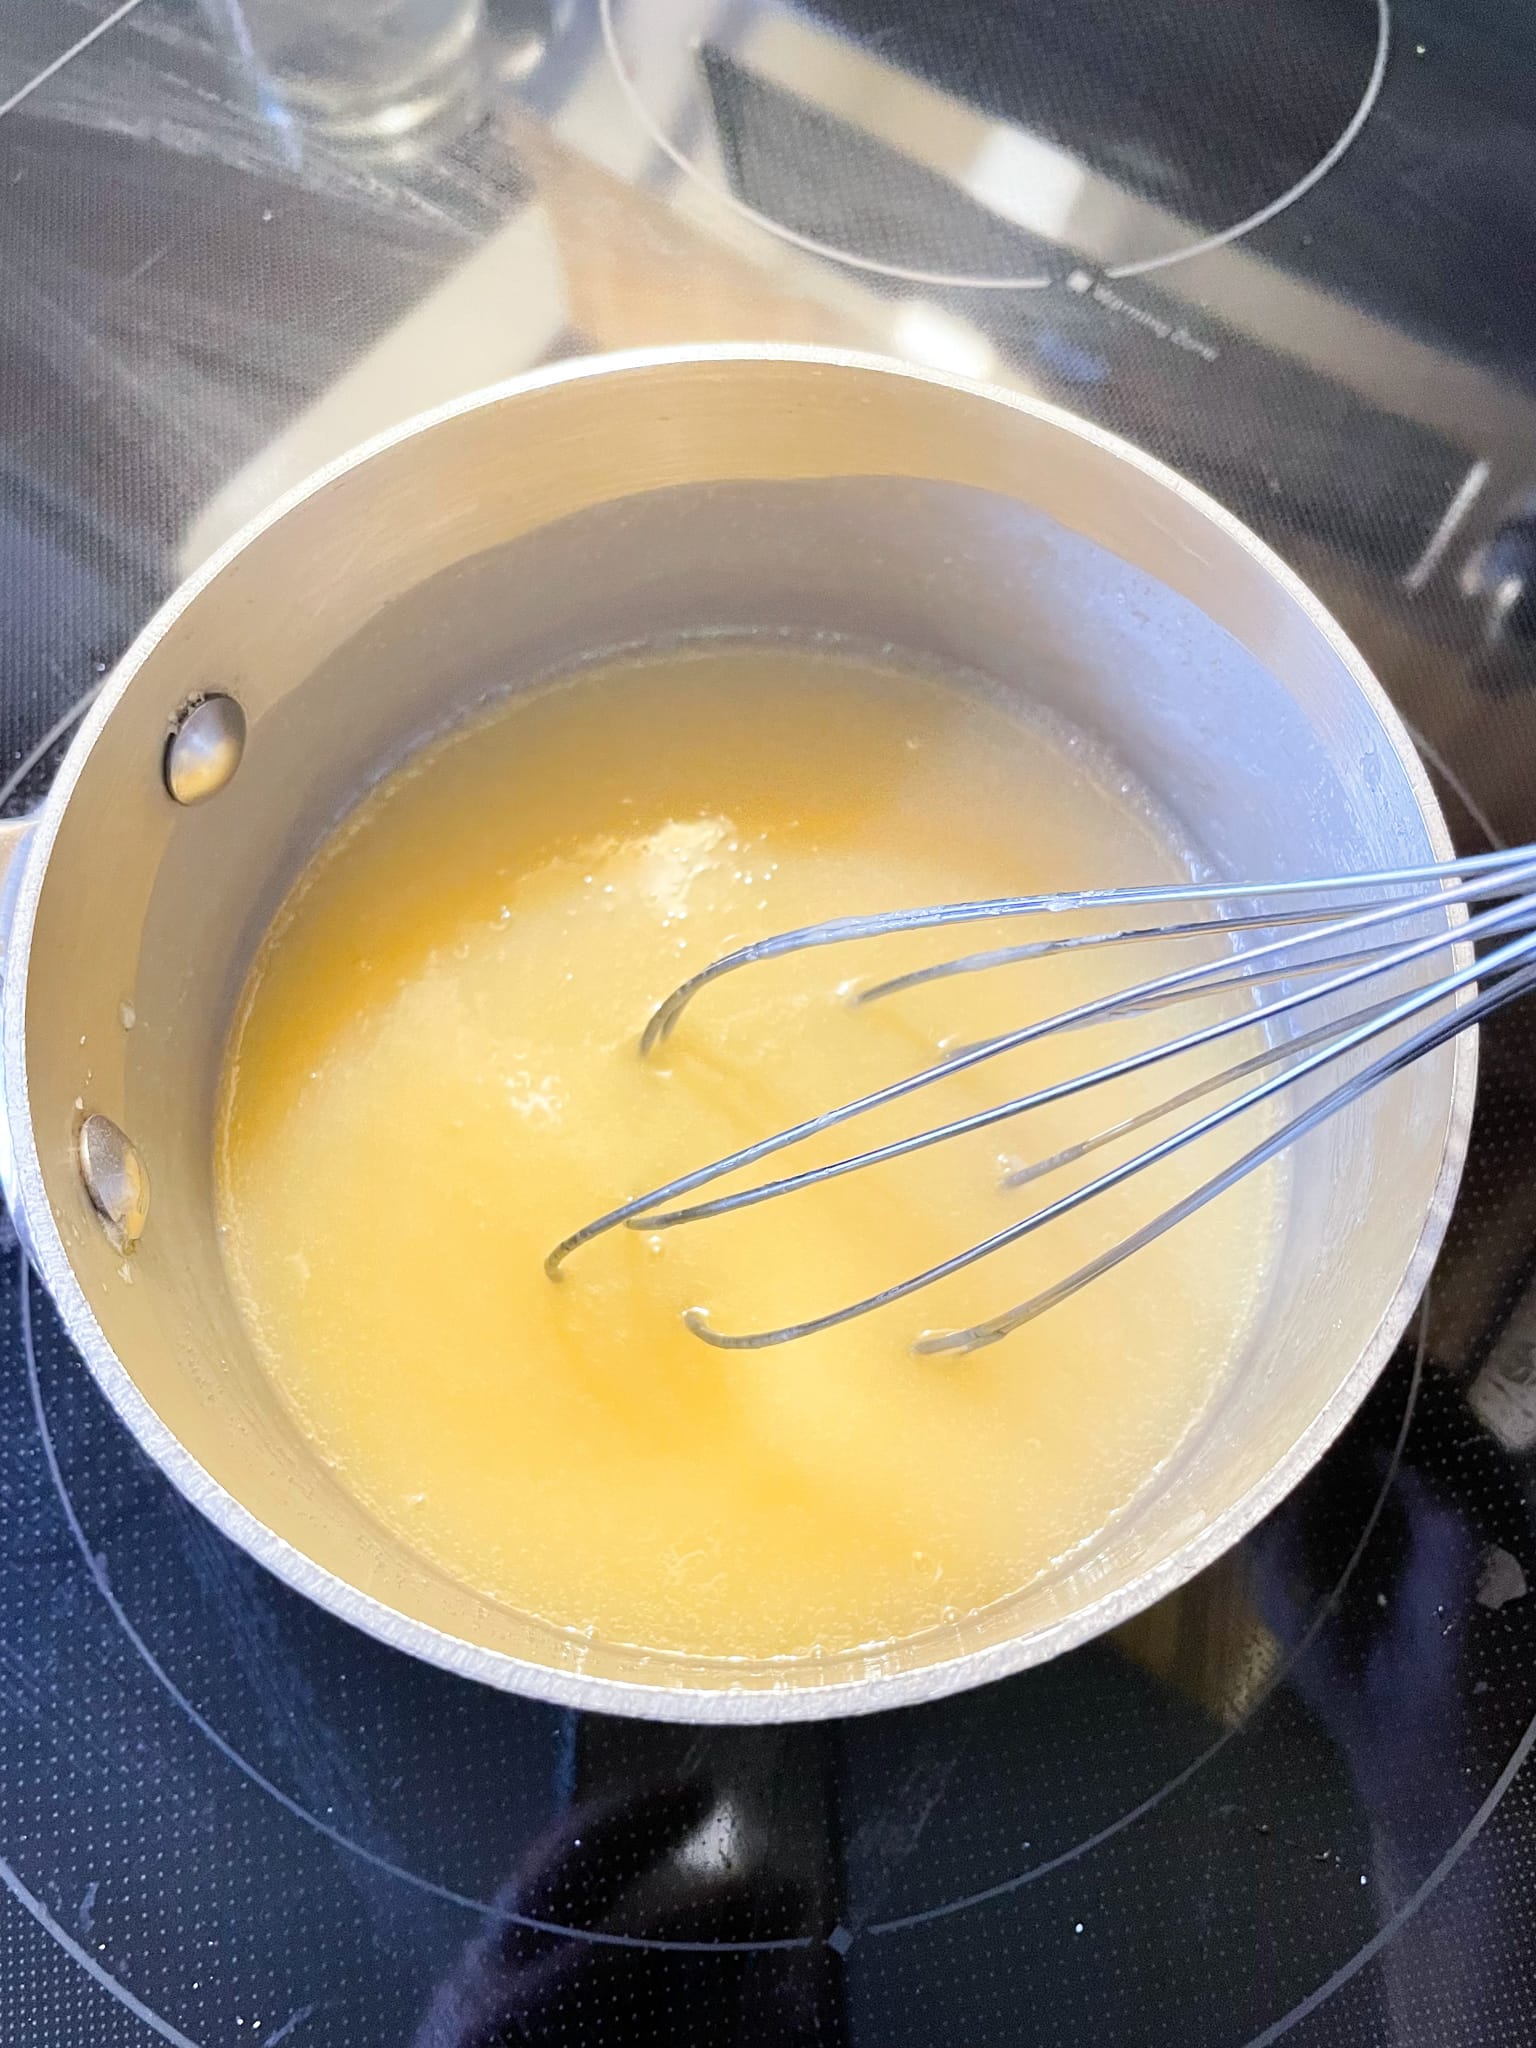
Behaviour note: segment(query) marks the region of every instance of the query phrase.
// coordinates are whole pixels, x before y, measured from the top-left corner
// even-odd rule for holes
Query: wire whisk
[[[855,990],[850,1001],[868,1005],[921,985],[1068,952],[1156,940],[1263,937],[947,1053],[933,1064],[741,1148],[620,1204],[571,1233],[547,1256],[546,1272],[556,1279],[570,1255],[616,1227],[655,1233],[754,1207],[1019,1117],[1255,1028],[1265,1035],[1260,1050],[1005,1177],[1005,1187],[1027,1186],[1210,1096],[1245,1083],[1239,1092],[966,1249],[856,1301],[799,1322],[747,1333],[717,1331],[699,1309],[684,1318],[695,1335],[719,1349],[756,1350],[796,1341],[900,1302],[1003,1250],[1327,1069],[1389,1041],[1230,1163],[1058,1283],[979,1323],[918,1338],[919,1354],[968,1352],[1001,1340],[1158,1238],[1382,1082],[1536,985],[1536,845],[1448,861],[1267,883],[1205,883],[986,899],[835,919],[785,932],[729,952],[681,984],[650,1017],[639,1046],[647,1055],[672,1035],[690,1004],[721,977],[793,953],[945,927],[1084,913],[1130,918],[1112,928],[977,950]],[[698,1191],[944,1080],[1050,1035],[1212,994],[1273,989],[1281,991],[1178,1035],[1006,1100],[821,1164],[696,1201]],[[1449,969],[1402,992],[1382,992],[1381,982],[1449,950],[1459,956]],[[1339,999],[1348,1006],[1322,1023],[1307,1023],[1308,1008]],[[1429,919],[1431,928],[1406,937],[1402,930]],[[1179,906],[1202,907],[1204,916],[1180,916]]]

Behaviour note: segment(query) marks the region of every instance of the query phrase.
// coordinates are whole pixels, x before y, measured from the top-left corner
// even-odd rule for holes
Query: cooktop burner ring
[[[1341,1569],[1301,1630],[1234,1723],[1135,1804],[1074,1844],[983,1888],[886,1919],[871,1919],[854,1929],[835,1927],[827,1937],[804,1935],[723,1940],[691,1940],[594,1929],[517,1912],[498,1900],[474,1896],[387,1858],[312,1811],[241,1752],[182,1690],[125,1610],[112,1585],[107,1560],[95,1550],[70,1493],[46,1410],[37,1353],[33,1290],[41,1290],[23,1255],[18,1254],[18,1313],[32,1415],[45,1465],[73,1544],[93,1588],[142,1664],[192,1727],[246,1778],[293,1818],[373,1869],[445,1904],[533,1932],[609,1947],[699,1955],[747,1955],[810,1949],[825,1940],[844,1951],[857,1939],[904,1933],[1000,1900],[1083,1859],[1141,1820],[1189,1783],[1240,1735],[1309,1649],[1337,1606],[1370,1545],[1396,1477],[1418,1403],[1428,1330],[1428,1296],[1420,1312],[1418,1338],[1401,1416],[1373,1503]]]
[[[599,16],[606,55],[627,104],[647,135],[680,172],[743,219],[799,249],[853,268],[915,285],[993,291],[1043,290],[1065,282],[1068,275],[1087,276],[1080,261],[1064,260],[1059,269],[1028,273],[975,272],[910,265],[879,258],[796,229],[746,201],[694,159],[648,102],[634,74],[615,15],[616,0],[599,0]],[[1384,82],[1392,41],[1391,0],[1363,0],[1375,13],[1374,49],[1358,102],[1329,147],[1281,192],[1226,226],[1150,256],[1093,266],[1105,280],[1131,280],[1232,244],[1281,215],[1330,173],[1351,148],[1373,112]]]

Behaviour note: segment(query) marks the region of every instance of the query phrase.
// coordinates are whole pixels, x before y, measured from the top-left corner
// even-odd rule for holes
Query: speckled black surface
[[[695,1731],[602,1721],[510,1700],[409,1663],[289,1595],[182,1504],[110,1417],[12,1246],[0,1262],[0,2041],[41,2048],[554,2044],[1209,2044],[1209,2048],[1490,2048],[1536,2041],[1536,1628],[1529,1283],[1536,1268],[1536,1087],[1529,1014],[1489,1032],[1472,1157],[1452,1236],[1412,1335],[1343,1444],[1244,1549],[1131,1630],[1034,1674],[940,1706],[815,1730]],[[926,161],[769,75],[753,30],[780,18],[760,2],[711,14],[670,131],[707,178],[679,174],[614,86],[594,0],[496,0],[463,98],[410,150],[343,145],[308,128],[251,59],[259,0],[143,0],[27,90],[113,13],[97,0],[0,0],[0,777],[14,811],[43,787],[72,715],[205,538],[330,450],[454,387],[420,309],[455,292],[465,385],[586,346],[784,334],[901,351],[919,337],[1026,380],[1171,458],[1261,527],[1343,617],[1419,735],[1465,844],[1536,837],[1536,601],[1517,586],[1536,557],[1536,24],[1500,0],[1394,0],[1381,90],[1348,153],[1296,203],[1224,245],[1125,277],[1143,245],[1085,251],[1009,225]],[[1302,179],[1361,101],[1381,25],[1377,0],[1254,0],[1122,10],[967,0],[938,39],[926,11],[842,0],[798,21],[1058,149],[1202,239]],[[1040,289],[985,290],[900,276],[940,268],[1044,265]],[[875,266],[816,257],[731,213],[724,195]],[[661,5],[629,0],[614,13],[619,46],[666,35]]]

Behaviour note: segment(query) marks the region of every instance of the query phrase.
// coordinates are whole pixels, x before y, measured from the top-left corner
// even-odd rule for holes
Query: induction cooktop
[[[342,448],[435,402],[538,364],[603,348],[729,339],[843,343],[1041,393],[1127,435],[1199,481],[1271,540],[1346,623],[1412,728],[1465,851],[1536,838],[1536,17],[1508,0],[909,0],[0,0],[0,780],[9,812],[35,802],[98,681],[161,597],[249,515]],[[1448,1242],[1407,1339],[1345,1439],[1255,1537],[1160,1608],[1056,1664],[954,1700],[856,1721],[763,1730],[648,1726],[525,1703],[414,1663],[288,1593],[183,1503],[110,1415],[11,1239],[0,1251],[0,2041],[32,2048],[695,2043],[953,2048],[1092,2042],[1210,2048],[1479,2048],[1536,2041],[1536,1012],[1514,1009],[1488,1029],[1469,1169]]]

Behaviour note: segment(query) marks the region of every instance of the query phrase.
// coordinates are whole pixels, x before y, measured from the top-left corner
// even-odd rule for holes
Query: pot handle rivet
[[[225,788],[239,767],[246,741],[246,719],[239,702],[224,693],[201,697],[183,709],[167,742],[163,765],[165,787],[175,802],[188,806],[202,803]]]
[[[82,1182],[110,1240],[121,1253],[130,1251],[142,1234],[147,1218],[150,1195],[148,1175],[134,1144],[108,1116],[94,1112],[84,1118],[77,1136],[77,1156]]]

